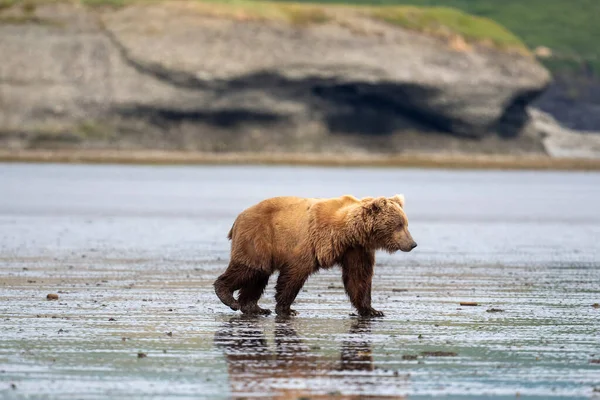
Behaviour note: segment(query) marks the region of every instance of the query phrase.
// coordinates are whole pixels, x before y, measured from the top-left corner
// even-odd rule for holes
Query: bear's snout
[[[408,230],[404,229],[396,240],[397,246],[397,250],[401,250],[403,252],[409,252],[416,248],[417,244]]]
[[[413,241],[411,243],[406,246],[401,246],[400,249],[401,250],[404,252],[409,252],[413,250],[413,249],[417,247],[417,243]]]

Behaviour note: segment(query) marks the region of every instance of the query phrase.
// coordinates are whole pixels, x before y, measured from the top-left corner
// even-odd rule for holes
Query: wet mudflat
[[[600,301],[600,173],[580,173],[298,168],[268,167],[149,167],[0,164],[0,398],[65,399],[127,398],[428,398],[440,395],[449,398],[600,398],[600,309],[592,306]],[[363,320],[356,318],[343,290],[340,271],[335,269],[312,276],[294,303],[300,315],[286,321],[271,317],[244,318],[220,304],[210,285],[227,264],[229,244],[225,235],[240,210],[266,197],[277,195],[336,196],[347,193],[362,196],[405,194],[411,231],[419,246],[412,254],[378,254],[373,297],[374,306],[387,314],[383,319]],[[260,305],[273,310],[274,276]],[[58,294],[58,300],[46,300],[48,293]]]

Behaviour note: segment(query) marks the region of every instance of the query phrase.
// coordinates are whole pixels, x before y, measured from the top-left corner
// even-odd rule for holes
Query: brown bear
[[[352,304],[361,316],[383,316],[382,312],[373,309],[371,305],[371,287],[376,249],[393,253],[399,250],[409,252],[417,246],[408,230],[408,221],[404,209],[404,195],[358,199],[350,195],[340,197],[327,199],[290,197],[276,197],[264,200],[246,209],[238,215],[228,235],[231,242],[231,258],[228,268],[214,283],[215,292],[221,301],[233,310],[240,310],[245,314],[269,314],[271,310],[263,309],[257,304],[264,291],[271,274],[278,270],[279,274],[276,286],[276,314],[284,316],[297,314],[290,307],[308,277],[320,269],[341,265],[344,286]],[[232,294],[239,289],[239,296],[237,301]]]

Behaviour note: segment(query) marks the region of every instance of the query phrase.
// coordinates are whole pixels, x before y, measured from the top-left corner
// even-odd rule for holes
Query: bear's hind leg
[[[216,294],[221,301],[235,311],[239,310],[240,308],[239,302],[234,298],[233,293],[237,290],[241,289],[242,287],[248,279],[249,272],[253,272],[247,266],[240,264],[230,263],[226,271],[221,275],[217,279],[214,283],[214,289]]]
[[[287,269],[284,270],[280,271],[276,287],[276,314],[280,316],[290,316],[297,315],[296,311],[291,309],[290,306],[294,301],[309,275],[291,271]]]
[[[258,301],[262,295],[268,283],[270,275],[261,271],[255,271],[252,277],[248,281],[244,283],[240,290],[240,294],[238,300],[241,310],[244,314],[253,315],[268,315],[272,312],[268,309],[264,309],[258,306]]]

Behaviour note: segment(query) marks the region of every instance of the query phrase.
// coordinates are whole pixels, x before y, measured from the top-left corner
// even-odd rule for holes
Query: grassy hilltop
[[[347,23],[348,16],[359,15],[366,16],[434,36],[449,38],[460,36],[467,42],[486,45],[506,50],[514,50],[528,54],[527,46],[511,31],[489,18],[472,15],[458,9],[447,7],[424,7],[408,4],[372,4],[349,1],[345,2],[328,1],[310,4],[306,1],[217,0],[188,0],[195,5],[197,10],[211,15],[260,20],[283,20],[293,24],[314,24],[332,22]],[[0,0],[0,11],[19,4],[26,15],[20,22],[37,21],[33,18],[27,19],[27,15],[33,16],[37,6],[46,3],[54,3],[67,0]],[[69,1],[92,6],[114,6],[119,7],[135,4],[163,3],[168,4],[169,0],[73,0]],[[13,17],[3,18],[0,13],[0,22],[19,22]]]
[[[408,5],[428,7],[451,7],[473,15],[489,18],[497,22],[518,36],[528,47],[546,46],[552,50],[555,57],[544,60],[545,64],[553,70],[580,65],[584,62],[591,64],[597,74],[600,74],[600,47],[597,42],[600,37],[600,24],[598,20],[600,13],[600,1],[595,0],[409,0],[293,0],[304,2],[386,5]]]
[[[355,5],[381,10],[374,15],[408,28],[421,30],[436,34],[443,32],[459,33],[467,39],[489,42],[505,47],[523,47],[521,41],[529,48],[544,46],[551,49],[553,56],[542,61],[555,72],[564,68],[580,68],[585,64],[600,75],[600,46],[596,45],[600,34],[600,23],[596,20],[600,12],[600,1],[596,0],[429,0],[273,0],[271,4],[253,0],[196,0],[200,3],[209,3],[215,7],[230,7],[263,16],[272,17],[283,12],[294,22],[323,22],[327,17],[319,9],[321,4]],[[83,4],[121,6],[131,3],[156,2],[161,0],[79,0]],[[58,0],[0,0],[0,8],[20,3],[27,7],[35,7],[36,3],[52,2]],[[297,3],[305,3],[304,7]]]

